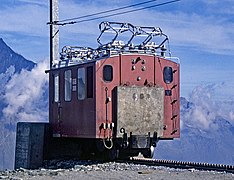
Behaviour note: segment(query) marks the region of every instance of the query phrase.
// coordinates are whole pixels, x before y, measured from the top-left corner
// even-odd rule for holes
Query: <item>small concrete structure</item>
[[[40,123],[24,122],[20,122],[18,123],[17,124],[16,141],[15,160],[15,169],[23,168],[30,169],[34,169],[39,167],[42,166],[44,153],[45,149],[45,145],[44,147],[46,135],[49,129],[49,124],[47,123]]]

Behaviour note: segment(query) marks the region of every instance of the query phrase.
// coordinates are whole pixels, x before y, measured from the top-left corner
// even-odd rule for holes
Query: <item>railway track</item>
[[[202,170],[213,171],[226,172],[234,174],[234,165],[214,164],[204,163],[194,162],[172,161],[174,160],[164,160],[152,159],[140,157],[136,157],[131,157],[127,159],[119,159],[114,162],[120,163],[131,164],[135,164],[153,166],[161,166],[179,169],[191,169]],[[57,160],[45,162],[44,167],[50,169],[54,169],[63,168],[67,169],[68,168],[73,168],[77,163],[78,161],[78,165],[87,166],[100,163],[105,163],[105,160],[104,162],[99,160],[90,159],[90,160],[62,160]],[[112,162],[114,161],[109,161]]]
[[[164,166],[172,168],[187,169],[207,170],[214,171],[220,171],[225,172],[234,173],[234,166],[232,165],[214,164],[203,163],[191,162],[174,161],[170,160],[163,160],[151,159],[135,157],[131,157],[131,158],[127,160],[128,163],[141,164],[153,166]],[[124,162],[126,162],[125,160]]]

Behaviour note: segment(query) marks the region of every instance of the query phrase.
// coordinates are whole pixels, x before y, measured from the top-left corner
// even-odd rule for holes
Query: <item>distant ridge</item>
[[[30,70],[37,64],[33,62],[24,58],[23,56],[15,52],[6,44],[2,38],[0,38],[0,73],[5,73],[8,67],[13,66],[15,67],[15,72],[18,73],[23,69]]]

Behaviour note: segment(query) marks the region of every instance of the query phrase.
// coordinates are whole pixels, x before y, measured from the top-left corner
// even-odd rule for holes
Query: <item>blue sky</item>
[[[234,100],[234,29],[234,0],[225,0],[221,1],[217,0],[181,0],[180,2],[119,16],[83,23],[61,27],[60,34],[61,46],[66,45],[73,45],[97,47],[96,39],[99,34],[98,25],[101,21],[112,21],[129,22],[135,25],[161,27],[165,34],[169,35],[172,55],[181,58],[181,95],[187,97],[195,87],[204,84],[218,84],[214,98],[228,100]],[[49,26],[45,24],[48,22],[48,0],[1,0],[0,9],[0,37],[17,52],[29,59],[34,61],[39,62],[49,56]],[[138,0],[114,0],[110,1],[102,0],[88,0],[84,1],[78,0],[60,0],[60,19],[70,18],[102,11],[141,2],[146,0],[136,1]],[[159,0],[149,5],[168,1],[166,0]]]

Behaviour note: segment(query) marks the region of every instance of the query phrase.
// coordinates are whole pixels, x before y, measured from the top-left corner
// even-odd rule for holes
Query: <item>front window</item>
[[[164,66],[163,75],[164,81],[166,84],[170,84],[173,80],[173,72],[172,67],[170,67],[166,66],[165,68]]]
[[[71,101],[72,84],[71,71],[72,70],[67,70],[66,72],[65,70],[64,78],[65,84],[64,89],[65,87],[65,101]]]
[[[85,68],[79,68],[78,71],[78,99],[81,100],[85,99],[86,93],[85,94],[86,90],[86,85],[85,72]]]
[[[110,65],[105,65],[103,69],[103,77],[104,81],[109,82],[111,82],[113,79],[113,67]]]

